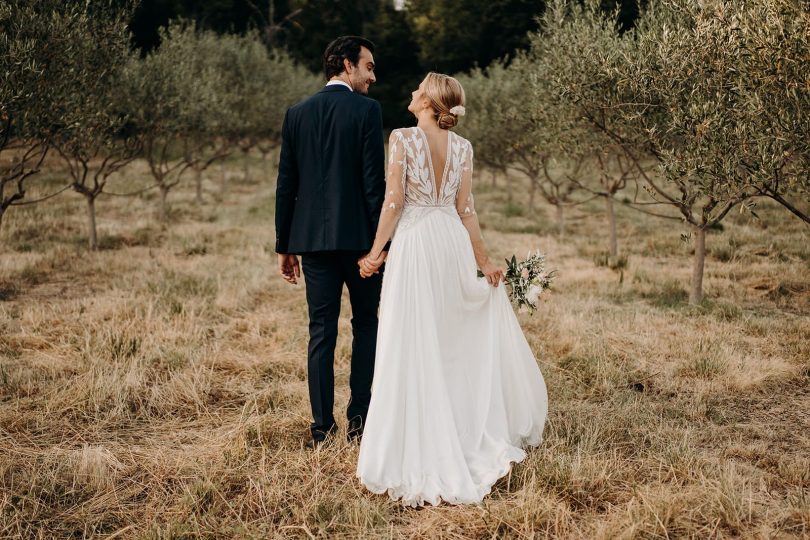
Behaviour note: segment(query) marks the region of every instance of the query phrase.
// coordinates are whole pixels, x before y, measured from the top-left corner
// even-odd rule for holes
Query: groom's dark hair
[[[374,50],[374,44],[367,39],[357,36],[341,36],[329,43],[324,53],[323,58],[324,71],[327,79],[328,80],[344,71],[344,59],[348,59],[353,65],[357,65],[359,59],[361,47],[366,47],[372,54]]]

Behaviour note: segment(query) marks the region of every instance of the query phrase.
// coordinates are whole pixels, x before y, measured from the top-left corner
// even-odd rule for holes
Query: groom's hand
[[[358,265],[360,269],[360,273],[361,277],[366,278],[378,273],[387,256],[387,252],[383,251],[376,259],[372,258],[370,253],[358,260]]]
[[[278,254],[278,263],[280,274],[288,283],[297,284],[297,280],[300,276],[300,267],[298,258],[296,255],[288,254]]]

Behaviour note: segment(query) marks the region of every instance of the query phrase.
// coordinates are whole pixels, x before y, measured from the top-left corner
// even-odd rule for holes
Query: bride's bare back
[[[439,197],[441,186],[444,181],[445,166],[447,161],[447,153],[450,135],[451,131],[438,129],[437,131],[432,130],[429,132],[417,127],[421,131],[427,141],[428,149],[428,157],[432,167],[433,177],[436,188],[436,196]]]

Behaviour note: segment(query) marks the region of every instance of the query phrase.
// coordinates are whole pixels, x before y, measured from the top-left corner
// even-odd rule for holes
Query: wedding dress
[[[496,288],[477,276],[476,251],[484,248],[472,197],[473,150],[469,141],[448,130],[447,153],[441,179],[437,183],[426,133],[417,127],[396,130],[391,134],[386,198],[378,232],[384,243],[394,230],[383,279],[372,395],[360,450],[356,476],[371,492],[384,493],[411,506],[480,502],[497,480],[509,472],[511,464],[526,458],[524,447],[539,445],[548,408],[545,382],[514,313],[503,284]]]

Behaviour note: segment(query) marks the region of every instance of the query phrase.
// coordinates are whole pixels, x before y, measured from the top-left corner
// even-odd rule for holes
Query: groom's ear
[[[343,59],[343,64],[344,70],[347,74],[351,74],[352,70],[356,69],[356,66],[352,63],[350,59],[346,58]]]

